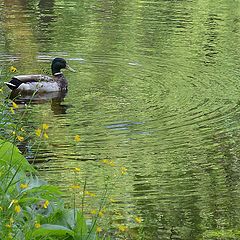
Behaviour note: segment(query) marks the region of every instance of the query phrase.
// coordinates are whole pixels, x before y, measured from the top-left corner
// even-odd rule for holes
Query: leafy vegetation
[[[0,139],[0,157],[1,161],[0,176],[0,220],[0,239],[85,239],[98,239],[95,222],[87,221],[79,210],[75,209],[65,209],[63,201],[60,197],[61,193],[55,186],[49,185],[44,181],[38,178],[34,169],[22,155],[17,148],[11,143]]]

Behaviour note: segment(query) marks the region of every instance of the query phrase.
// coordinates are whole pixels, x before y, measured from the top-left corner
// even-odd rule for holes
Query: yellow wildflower
[[[42,128],[43,130],[47,130],[49,127],[49,125],[44,123],[43,125],[42,123]]]
[[[25,132],[24,128],[20,128],[21,131],[24,132]]]
[[[107,165],[114,167],[115,165],[115,164],[113,160],[103,159],[101,162]]]
[[[14,102],[12,102],[12,105],[14,109],[16,109],[20,107]]]
[[[95,197],[97,195],[93,193],[88,191],[85,191],[85,195],[92,197]]]
[[[71,189],[80,189],[80,185],[76,185],[78,184],[70,186]]]
[[[119,225],[118,228],[119,231],[124,232],[127,230],[127,227],[123,225]]]
[[[17,135],[17,138],[21,143],[24,139],[24,137]]]
[[[41,227],[41,224],[36,222],[34,225],[34,227],[38,229],[39,228]]]
[[[121,167],[121,174],[124,175],[126,174],[127,170],[127,168],[123,167]]]
[[[3,211],[3,207],[1,205],[0,207],[0,211]]]
[[[48,139],[49,138],[47,133],[44,133],[43,135],[45,139]]]
[[[114,167],[115,165],[114,161],[110,160],[112,161],[109,161],[109,166],[110,166]]]
[[[79,142],[81,138],[80,137],[79,135],[75,135],[74,140],[75,142]]]
[[[109,162],[109,160],[105,159],[104,158],[101,162],[105,164],[108,164]]]
[[[103,217],[104,213],[101,211],[99,211],[98,215],[99,217]]]
[[[20,188],[23,189],[24,189],[28,188],[28,184],[26,183],[22,183],[21,185],[20,183]]]
[[[0,87],[0,93],[4,92],[3,91],[2,87],[1,89]]]
[[[135,222],[137,223],[141,223],[142,222],[142,218],[140,217],[135,217]]]
[[[17,70],[17,68],[13,66],[11,66],[10,69],[11,72],[16,72]]]
[[[93,215],[97,214],[97,210],[94,209],[89,212]]]
[[[13,131],[12,134],[15,135],[16,133],[17,132]]]
[[[44,209],[48,208],[49,202],[47,199],[43,204],[43,208],[46,208]]]
[[[14,107],[10,107],[10,110],[12,114],[15,114],[15,112],[13,108]]]
[[[41,136],[41,132],[42,132],[40,128],[39,128],[35,130],[35,134],[39,137]]]
[[[102,232],[102,228],[101,227],[97,227],[96,230],[97,234],[98,233]]]
[[[9,224],[4,225],[8,228],[11,228],[14,222],[14,219],[11,217],[9,220]]]
[[[7,228],[11,228],[13,226],[11,224],[7,224],[5,225]]]
[[[75,169],[74,167],[74,172],[80,172],[81,169],[76,167]]]
[[[21,208],[20,205],[17,204],[14,208],[14,211],[17,213],[21,212]]]

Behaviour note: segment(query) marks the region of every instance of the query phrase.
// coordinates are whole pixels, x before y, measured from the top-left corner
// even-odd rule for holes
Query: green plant
[[[101,239],[97,236],[96,227],[91,221],[87,221],[83,216],[82,211],[77,209],[65,209],[63,201],[61,198],[61,193],[55,186],[49,185],[44,181],[40,179],[36,176],[36,172],[15,146],[11,143],[1,140],[0,141],[0,157],[1,161],[0,176],[0,220],[0,239],[7,239],[9,238],[30,240],[31,239],[71,239],[75,240],[82,239]]]

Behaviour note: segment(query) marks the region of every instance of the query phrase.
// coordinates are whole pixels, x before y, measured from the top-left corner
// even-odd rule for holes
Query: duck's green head
[[[57,58],[53,59],[51,67],[53,76],[55,73],[59,73],[61,69],[65,69],[64,68],[74,72],[76,71],[72,69],[67,63],[65,59],[61,58]]]

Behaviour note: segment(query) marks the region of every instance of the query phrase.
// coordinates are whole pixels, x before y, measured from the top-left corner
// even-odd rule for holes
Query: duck
[[[5,83],[12,91],[17,92],[29,93],[40,92],[56,92],[67,91],[68,86],[68,82],[61,71],[61,69],[67,69],[73,72],[77,72],[75,70],[70,67],[67,63],[65,59],[61,58],[54,58],[51,64],[52,76],[49,76],[40,74],[32,75],[23,75],[13,76],[11,80],[9,82],[5,82]]]

